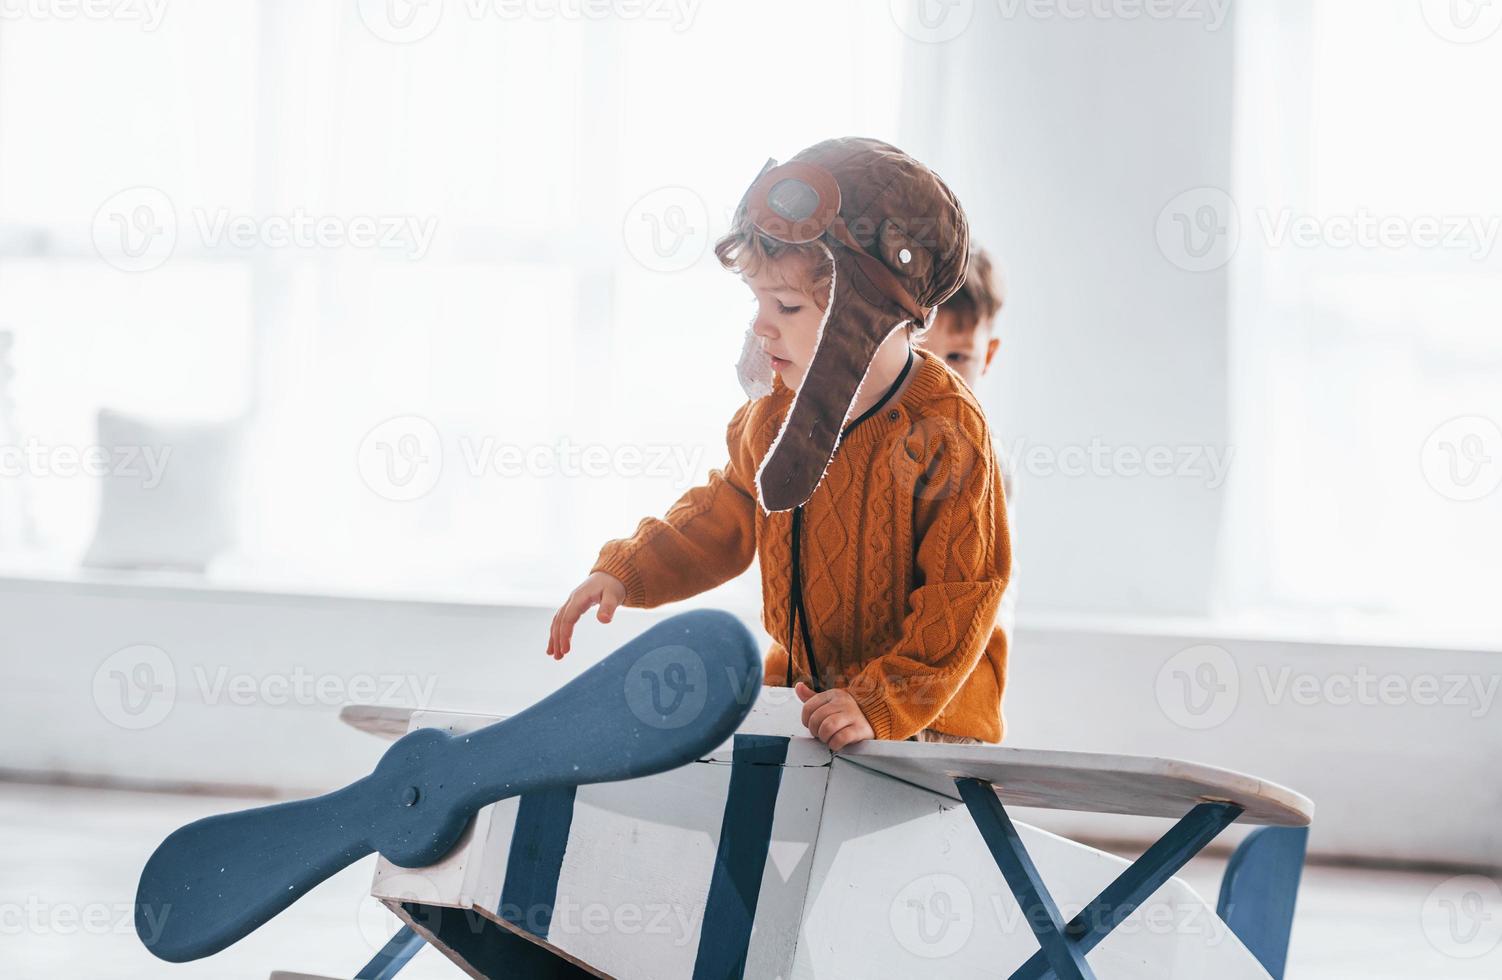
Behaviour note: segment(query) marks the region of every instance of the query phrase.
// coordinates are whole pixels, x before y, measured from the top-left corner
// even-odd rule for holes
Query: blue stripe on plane
[[[775,807],[789,740],[785,737],[737,734],[734,738],[730,785],[725,804],[717,853],[704,913],[693,976],[694,980],[726,980],[743,977],[764,868],[769,851]]]
[[[562,864],[568,841],[574,809],[576,787],[571,786],[521,795],[509,853],[498,913],[506,921],[542,939],[546,939],[550,928]]]

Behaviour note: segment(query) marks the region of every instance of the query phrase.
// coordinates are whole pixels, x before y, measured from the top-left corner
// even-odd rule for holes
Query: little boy
[[[1005,285],[986,250],[977,247],[972,249],[964,283],[939,309],[933,328],[922,337],[921,346],[937,355],[974,390],[980,379],[989,371],[1000,345],[1000,339],[996,334],[996,320],[1005,305]],[[998,619],[1010,647],[1015,621],[1017,570],[1014,551],[1014,559]],[[1013,463],[998,446],[998,462],[1001,468],[1009,521],[1015,520],[1017,498]]]
[[[730,232],[715,247],[721,263],[744,278],[758,303],[740,369],[749,396],[727,426],[729,461],[659,518],[644,518],[632,537],[607,543],[589,575],[554,616],[548,651],[555,658],[567,654],[574,625],[586,609],[599,604],[598,620],[609,623],[617,606],[652,607],[709,590],[760,560],[764,626],[776,640],[765,658],[765,684],[797,687],[808,731],[836,751],[869,738],[999,742],[1007,649],[995,616],[1010,573],[1010,549],[1001,477],[984,416],[965,383],[912,341],[964,278],[969,228],[957,200],[937,176],[894,146],[849,137],[816,144],[779,167],[769,163],[741,201]]]
[[[988,253],[984,249],[974,248],[971,254],[965,279],[960,288],[939,308],[934,328],[923,337],[922,346],[936,354],[973,389],[990,367],[1000,346],[1000,338],[996,335],[995,322],[1005,303],[1005,288]]]

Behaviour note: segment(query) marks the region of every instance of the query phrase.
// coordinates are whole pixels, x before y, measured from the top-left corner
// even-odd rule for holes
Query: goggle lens
[[[819,207],[820,200],[818,192],[807,183],[796,178],[786,178],[779,181],[770,188],[767,195],[767,206],[778,215],[786,220],[794,222],[803,222],[812,217]]]

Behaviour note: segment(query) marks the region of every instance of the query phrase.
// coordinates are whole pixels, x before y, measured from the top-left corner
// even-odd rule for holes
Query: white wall
[[[1502,707],[1502,653],[1485,651],[1306,641],[1207,634],[1206,625],[1145,628],[1024,627],[1019,629],[1008,701],[1009,745],[1178,757],[1249,773],[1300,791],[1317,805],[1310,851],[1343,858],[1502,865],[1502,831],[1493,817],[1502,801],[1502,739],[1496,715]],[[1161,823],[1057,814],[1039,821],[1054,830],[1109,835],[1124,827],[1130,839]]]
[[[994,426],[1009,446],[1018,440],[1054,453],[1073,447],[1225,447],[1227,440],[1227,278],[1224,270],[1189,274],[1169,262],[1155,245],[1158,213],[1176,194],[1203,185],[1230,187],[1231,150],[1232,40],[1230,25],[1193,20],[1004,17],[1004,10],[1029,4],[975,4],[969,27],[954,40],[908,48],[916,77],[904,113],[905,147],[949,180],[971,217],[975,240],[1001,258],[1011,293],[1000,323],[1001,360],[981,389]],[[1206,488],[1206,477],[1044,476],[1025,469],[1019,486],[1019,552],[1026,572],[1026,606],[1153,614],[1206,612],[1209,606],[1223,492]],[[926,78],[950,96],[927,98]]]
[[[0,691],[0,766],[12,775],[147,784],[219,784],[304,793],[341,784],[370,771],[384,744],[336,722],[339,689],[362,677],[414,675],[434,684],[430,702],[437,707],[503,713],[523,708],[661,615],[625,609],[609,628],[584,620],[574,653],[560,665],[543,655],[551,609],[262,595],[240,592],[0,579],[0,654],[6,680]],[[1499,675],[1499,655],[1475,652],[1226,639],[1212,641],[1226,652],[1219,678],[1235,697],[1216,706],[1226,718],[1208,731],[1184,727],[1174,719],[1196,721],[1173,696],[1173,670],[1194,667],[1194,655],[1168,660],[1207,638],[1178,630],[1086,630],[1024,621],[1019,629],[1008,703],[1009,745],[1173,756],[1249,772],[1302,791],[1318,805],[1312,849],[1326,855],[1498,865],[1502,842],[1494,817],[1502,806],[1502,781],[1482,776],[1502,770],[1502,730],[1471,701],[1428,706],[1400,698],[1388,704],[1342,704],[1321,695],[1313,704],[1277,690],[1278,671],[1286,664],[1323,682],[1331,677],[1397,677],[1409,692],[1422,674],[1484,679]],[[119,689],[108,680],[96,693],[95,678],[114,650],[150,643],[171,657],[177,692],[160,722],[138,731],[122,727]],[[286,703],[280,688],[244,704],[212,691],[219,670],[259,687],[292,677],[299,667],[335,688],[329,702]],[[1062,831],[1132,839],[1161,832],[1162,822],[1030,813],[1028,819]]]

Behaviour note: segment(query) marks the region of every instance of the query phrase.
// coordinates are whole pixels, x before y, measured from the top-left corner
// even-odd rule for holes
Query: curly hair
[[[780,242],[759,232],[744,213],[738,214],[732,227],[715,245],[715,254],[722,267],[737,274],[757,274],[770,263],[776,264],[790,258],[799,260],[783,267],[785,276],[790,269],[797,278],[788,280],[789,285],[811,294],[822,310],[828,301],[828,289],[833,273],[833,265],[825,247],[816,242],[793,244]]]

